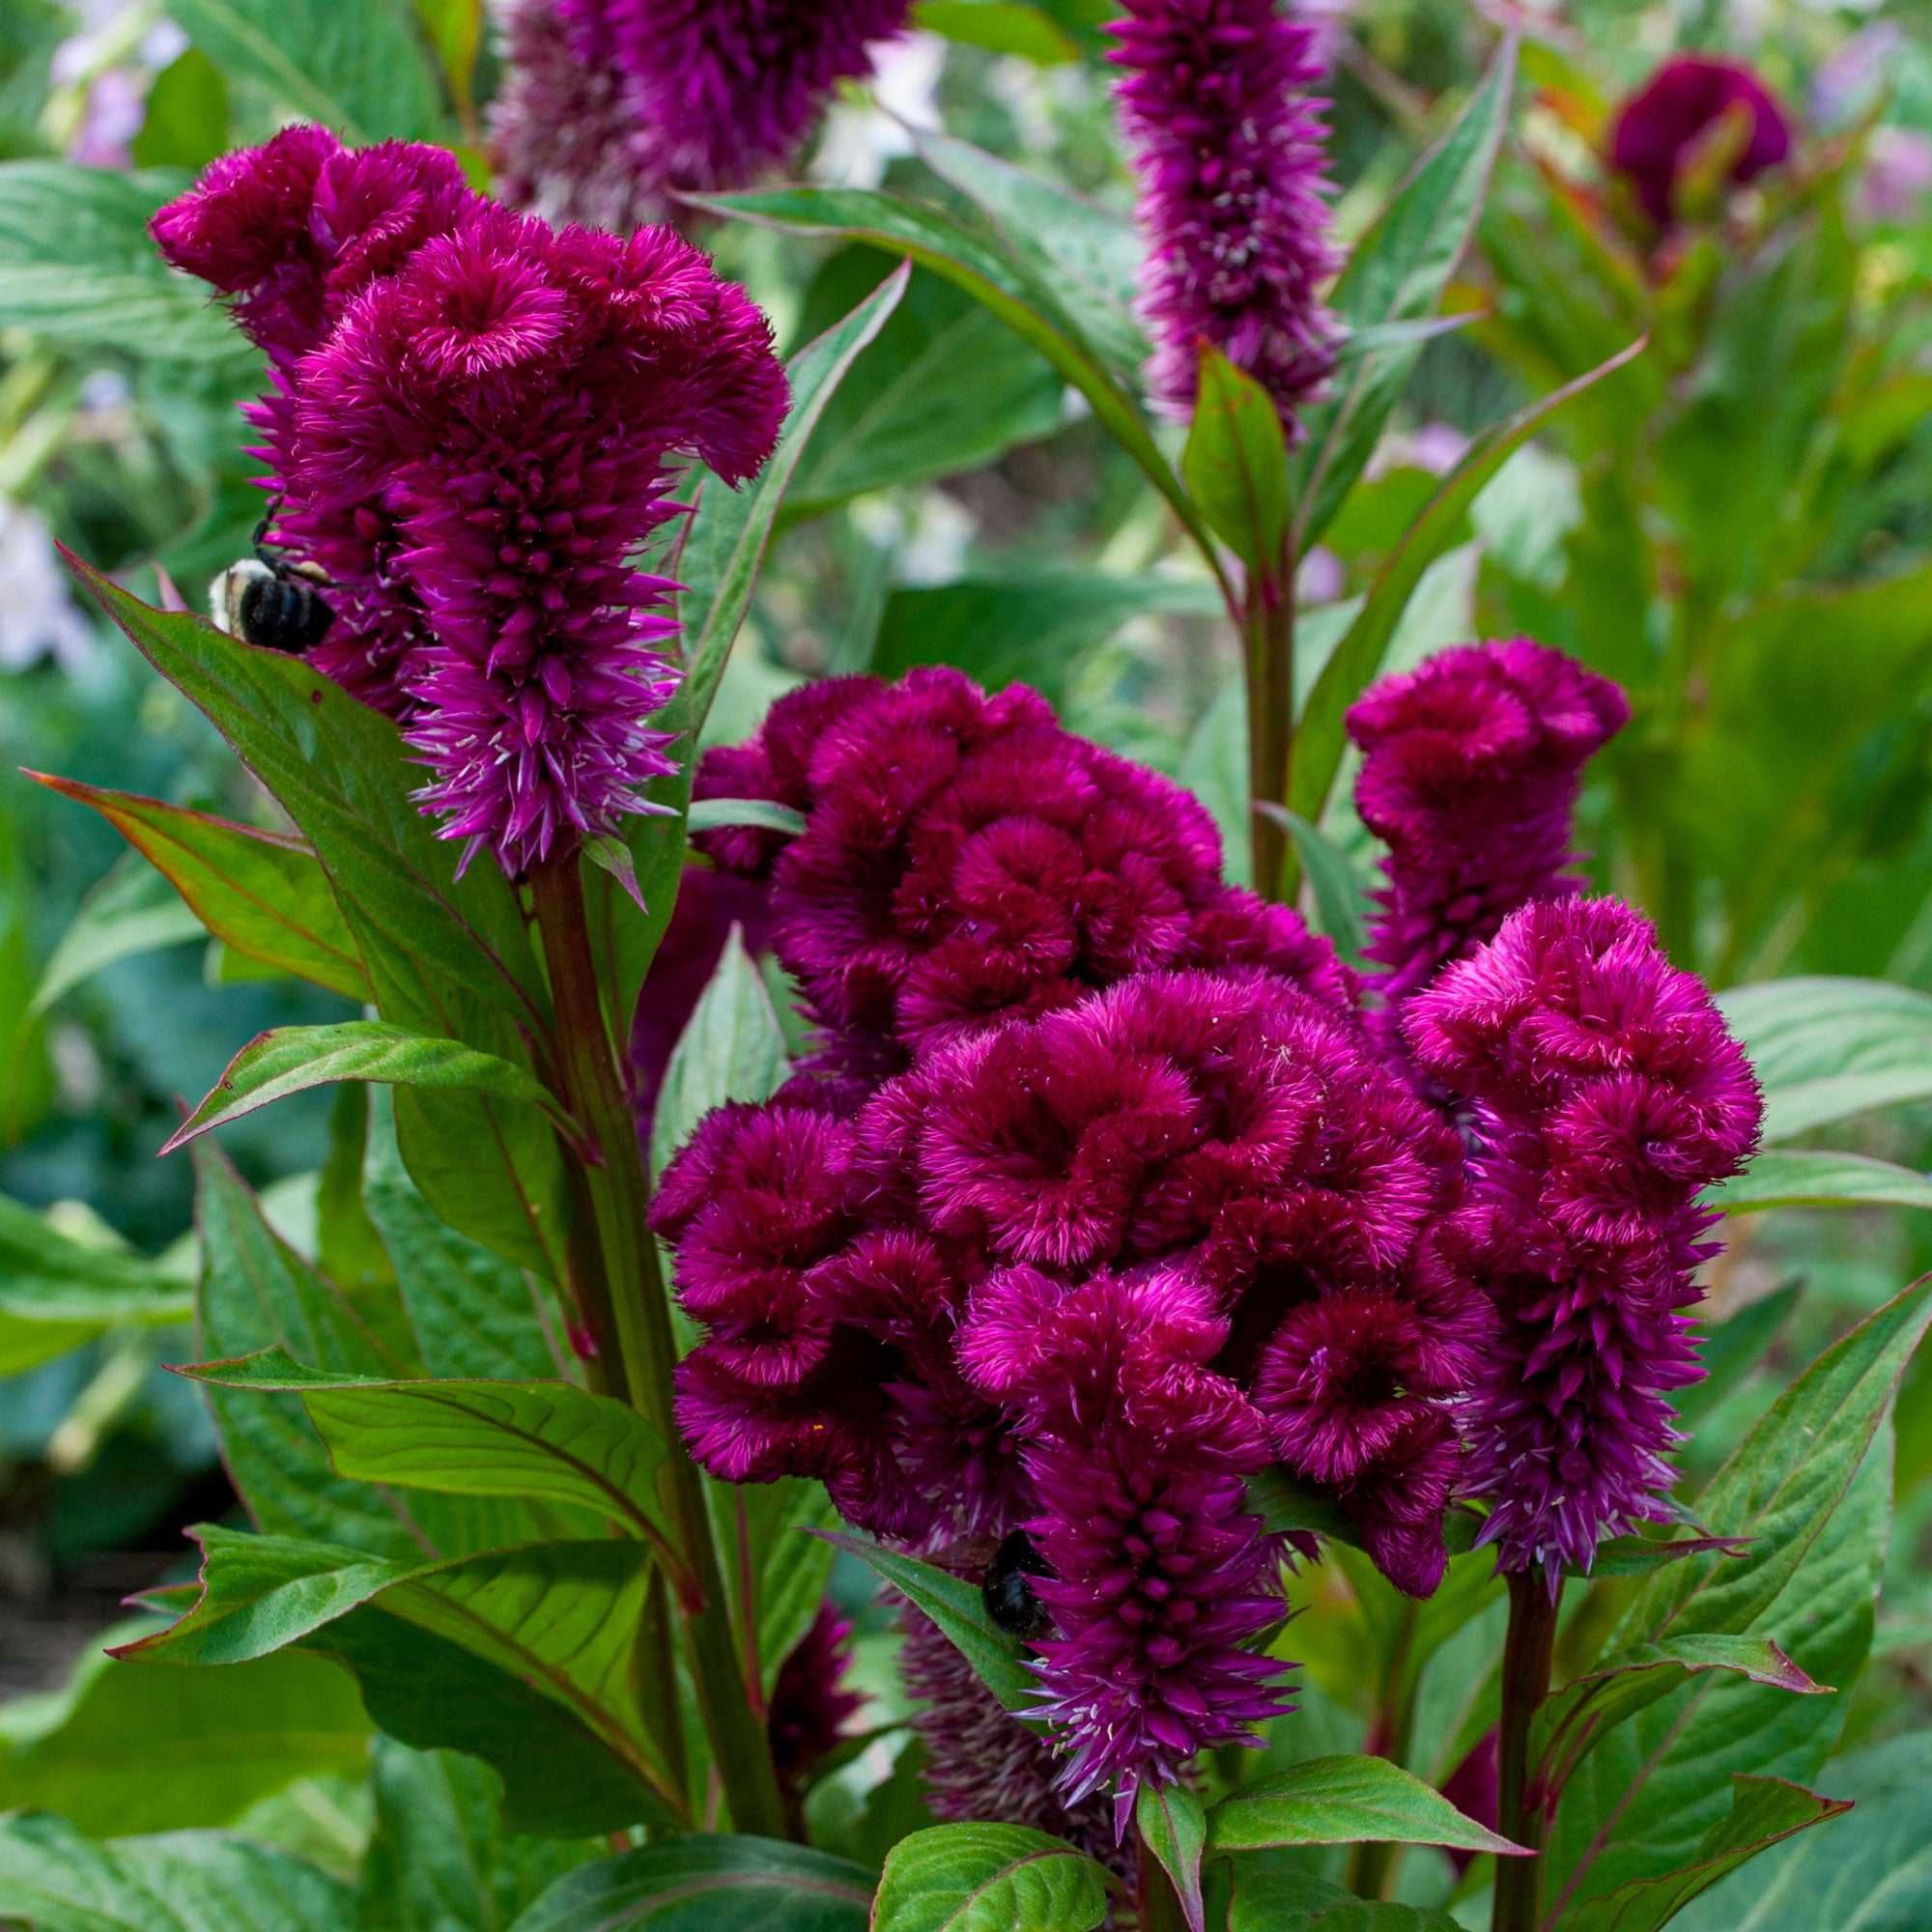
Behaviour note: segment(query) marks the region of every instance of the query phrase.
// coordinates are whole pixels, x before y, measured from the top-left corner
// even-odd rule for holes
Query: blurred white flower
[[[812,180],[830,186],[877,187],[890,160],[915,152],[909,128],[935,129],[940,126],[936,91],[946,55],[946,42],[935,34],[914,33],[876,45],[869,102],[842,92],[830,108],[810,170]]]
[[[0,499],[0,669],[20,670],[51,654],[67,671],[80,670],[88,662],[94,649],[91,628],[71,600],[44,521],[32,508]]]
[[[160,0],[70,0],[69,10],[83,29],[55,47],[48,71],[53,85],[43,118],[43,130],[62,147],[69,159],[84,165],[123,169],[131,166],[129,145],[143,123],[147,94],[156,75],[186,49],[189,40],[180,27],[161,13]]]

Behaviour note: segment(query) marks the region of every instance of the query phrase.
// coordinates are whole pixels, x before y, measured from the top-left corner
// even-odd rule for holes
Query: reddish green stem
[[[1530,1788],[1529,1743],[1532,1719],[1548,1690],[1558,1610],[1539,1568],[1509,1576],[1510,1610],[1502,1665],[1498,1827],[1503,1837],[1531,1849],[1535,1856],[1498,1858],[1491,1932],[1535,1932],[1546,1820],[1541,1796]]]

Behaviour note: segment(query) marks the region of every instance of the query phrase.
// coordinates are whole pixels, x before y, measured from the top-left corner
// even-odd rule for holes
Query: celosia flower
[[[1292,435],[1295,409],[1318,390],[1332,367],[1335,327],[1317,292],[1338,262],[1327,233],[1321,106],[1307,92],[1321,78],[1316,23],[1268,0],[1123,0],[1125,16],[1111,28],[1121,43],[1111,57],[1124,71],[1116,93],[1142,184],[1139,218],[1150,244],[1142,298],[1158,346],[1148,375],[1155,400],[1179,414],[1190,411],[1198,383],[1198,344],[1205,339],[1256,378],[1273,398]]]
[[[1481,1185],[1465,1228],[1468,1264],[1496,1303],[1500,1334],[1465,1416],[1473,1492],[1492,1500],[1484,1534],[1512,1572],[1543,1564],[1553,1594],[1566,1564],[1587,1571],[1600,1535],[1669,1517],[1662,1499],[1676,1478],[1663,1458],[1677,1437],[1667,1393],[1700,1375],[1680,1310],[1697,1298],[1691,1271],[1710,1250],[1700,1239],[1717,1216],[1697,1206],[1699,1189],[1737,1171],[1754,1148],[1762,1110],[1749,1066],[1699,980],[1667,963],[1646,920],[1618,901],[1571,899],[1533,903],[1512,917],[1490,945],[1446,972],[1409,1006],[1405,1028],[1421,1067],[1477,1104]]]
[[[836,1747],[845,1724],[866,1702],[863,1696],[843,1685],[851,1661],[851,1623],[829,1602],[822,1604],[811,1625],[782,1662],[775,1681],[767,1716],[767,1733],[781,1790],[795,1800],[803,1797],[815,1766]]]
[[[1619,688],[1557,652],[1521,639],[1442,651],[1406,675],[1384,679],[1370,689],[1348,715],[1349,733],[1366,755],[1354,792],[1361,820],[1388,845],[1379,916],[1365,955],[1386,969],[1371,985],[1381,995],[1391,1047],[1400,1048],[1391,1020],[1404,1002],[1446,965],[1494,934],[1506,917],[1525,902],[1577,894],[1584,882],[1573,875],[1572,819],[1583,763],[1627,722],[1630,711]]]
[[[1673,55],[1618,109],[1608,139],[1609,166],[1630,178],[1641,209],[1660,231],[1670,228],[1675,218],[1673,194],[1683,169],[1726,110],[1741,109],[1749,124],[1745,144],[1730,167],[1729,179],[1742,185],[1788,157],[1792,135],[1790,119],[1773,93],[1747,66],[1719,56],[1696,53]]]
[[[641,783],[673,768],[647,721],[674,686],[656,645],[674,631],[668,581],[637,571],[630,559],[643,540],[677,514],[665,464],[674,450],[695,450],[727,482],[754,472],[775,441],[786,396],[763,318],[737,288],[719,279],[704,257],[667,230],[643,230],[628,241],[582,229],[556,230],[499,211],[416,252],[403,270],[372,287],[301,370],[297,417],[302,503],[278,521],[302,553],[332,571],[334,544],[356,542],[371,519],[394,531],[392,566],[418,599],[434,640],[415,655],[406,739],[432,769],[424,809],[448,815],[440,836],[484,841],[514,874],[641,810]]]
[[[903,30],[911,0],[519,0],[507,26],[508,81],[494,120],[506,195],[520,205],[623,227],[667,214],[676,190],[735,188],[793,159],[837,83],[870,71],[869,44]]]

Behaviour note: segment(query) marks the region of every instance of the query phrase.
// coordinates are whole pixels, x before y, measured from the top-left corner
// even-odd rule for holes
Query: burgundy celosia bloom
[[[1662,1456],[1678,1438],[1666,1395],[1700,1375],[1681,1309],[1697,1299],[1691,1271],[1710,1251],[1700,1238],[1717,1217],[1697,1205],[1699,1189],[1739,1170],[1755,1146],[1762,1107],[1747,1060],[1698,980],[1667,963],[1646,920],[1618,901],[1568,899],[1533,903],[1512,917],[1491,944],[1446,972],[1408,1006],[1405,1031],[1423,1070],[1477,1104],[1480,1186],[1463,1230],[1468,1265],[1495,1301],[1500,1334],[1465,1415],[1473,1492],[1492,1501],[1484,1535],[1513,1572],[1542,1563],[1554,1594],[1566,1563],[1586,1572],[1600,1535],[1669,1517],[1661,1499],[1676,1479]]]
[[[663,219],[678,190],[736,188],[793,159],[837,83],[870,71],[869,44],[904,29],[911,0],[522,0],[507,23],[509,77],[494,121],[508,197],[516,204],[626,227],[644,217]]]
[[[822,1604],[811,1625],[785,1658],[775,1680],[767,1716],[767,1732],[781,1787],[793,1797],[802,1797],[810,1783],[811,1770],[837,1746],[846,1722],[864,1706],[864,1695],[845,1688],[843,1679],[851,1662],[851,1623],[829,1602]]]
[[[1617,112],[1609,136],[1608,164],[1631,179],[1644,213],[1661,231],[1674,224],[1673,192],[1681,170],[1699,142],[1729,108],[1742,107],[1749,118],[1749,136],[1730,169],[1730,180],[1741,185],[1788,157],[1793,134],[1787,112],[1758,75],[1741,63],[1709,54],[1679,54],[1663,62],[1643,88],[1625,101]]]
[[[1148,373],[1154,399],[1179,415],[1191,410],[1198,383],[1198,344],[1205,338],[1258,380],[1273,398],[1292,435],[1296,408],[1318,390],[1332,367],[1335,326],[1317,294],[1339,261],[1327,236],[1321,103],[1307,93],[1321,78],[1317,24],[1266,0],[1123,0],[1125,16],[1111,27],[1121,45],[1109,57],[1124,71],[1116,92],[1142,185],[1138,217],[1150,242],[1142,299],[1158,347]]]
[[[1577,894],[1584,883],[1573,875],[1572,820],[1583,763],[1629,721],[1629,708],[1619,688],[1557,652],[1520,639],[1452,649],[1432,657],[1410,673],[1378,681],[1359,699],[1347,717],[1350,735],[1366,755],[1354,792],[1362,822],[1388,845],[1379,916],[1365,954],[1386,970],[1372,985],[1381,996],[1389,1044],[1400,1051],[1393,1019],[1401,1005],[1446,965],[1494,934],[1508,915],[1526,902]]]

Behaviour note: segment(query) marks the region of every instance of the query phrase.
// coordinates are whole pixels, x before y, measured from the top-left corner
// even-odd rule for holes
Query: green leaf
[[[872,1882],[863,1867],[805,1847],[763,1838],[706,1834],[676,1837],[584,1866],[554,1883],[515,1923],[510,1932],[867,1932]]]
[[[239,952],[362,1002],[372,997],[358,949],[316,856],[301,841],[149,799],[30,772],[43,784],[99,812],[172,884],[210,933]]]
[[[21,1205],[0,1195],[0,1375],[14,1375],[64,1353],[115,1326],[169,1326],[190,1319],[194,1301],[189,1288],[139,1258],[76,1242]]]
[[[230,79],[260,87],[297,118],[321,122],[356,147],[386,138],[445,140],[454,135],[437,80],[403,7],[388,0],[180,0],[170,11],[190,39]]]
[[[1705,1371],[1703,1379],[1676,1392],[1675,1406],[1682,1423],[1692,1428],[1747,1377],[1787,1319],[1803,1291],[1803,1281],[1795,1281],[1744,1307],[1721,1322],[1701,1328],[1699,1356]]]
[[[1003,1824],[954,1824],[916,1832],[896,1844],[887,1857],[873,1910],[872,1932],[1009,1932],[1022,1925],[1029,1932],[1091,1932],[1101,1923],[1109,1906],[1105,1868],[1065,1842],[1037,1830]]]
[[[1213,1932],[1461,1932],[1458,1921],[1444,1912],[1380,1901],[1367,1901],[1307,1871],[1304,1851],[1248,1853],[1208,1860],[1208,1922]]]
[[[138,168],[165,167],[199,170],[229,146],[229,103],[226,80],[204,53],[190,45],[156,76],[148,94],[144,121],[131,145],[131,157]]]
[[[1329,301],[1334,313],[1352,331],[1431,317],[1475,226],[1509,118],[1515,81],[1516,43],[1505,39],[1486,76],[1447,132],[1411,171],[1386,209],[1356,245]],[[1294,553],[1303,555],[1316,544],[1359,476],[1420,355],[1420,342],[1398,342],[1353,358],[1343,367],[1333,398],[1304,412],[1305,436],[1293,462]]]
[[[172,271],[159,260],[146,226],[158,206],[186,185],[178,174],[129,175],[43,159],[0,163],[0,327],[21,327],[47,340],[79,348],[118,351],[138,358],[244,366],[257,356],[199,281]]]
[[[916,0],[914,21],[919,28],[962,44],[980,47],[995,53],[1018,55],[1041,65],[1060,65],[1080,59],[1080,48],[1044,12],[1020,0]]]
[[[234,1058],[216,1086],[160,1151],[166,1153],[208,1131],[290,1094],[344,1080],[373,1081],[393,1086],[459,1088],[508,1102],[538,1107],[567,1135],[576,1132],[556,1098],[525,1068],[449,1038],[426,1037],[380,1021],[350,1021],[332,1025],[276,1028],[258,1036]]]
[[[538,1277],[449,1227],[431,1211],[403,1163],[397,1144],[389,1090],[369,1088],[370,1126],[362,1183],[364,1205],[394,1267],[398,1291],[427,1373],[434,1377],[535,1379],[560,1374],[570,1360],[561,1314]]]
[[[451,1750],[418,1751],[380,1734],[372,1741],[370,1784],[375,1801],[376,1824],[362,1866],[359,1898],[363,1925],[386,1932],[501,1932],[555,1880],[605,1852],[602,1841],[538,1839],[506,1833],[501,1823],[502,1781],[485,1763]]]
[[[1208,533],[1134,405],[1056,300],[1000,242],[975,234],[933,208],[897,197],[864,189],[800,187],[687,199],[714,213],[807,235],[843,236],[907,256],[963,288],[1037,352],[1070,384],[1086,396],[1100,423],[1143,469],[1206,553],[1212,554]]]
[[[1778,1141],[1866,1110],[1932,1094],[1932,997],[1912,988],[1884,981],[1844,978],[1802,977],[1730,988],[1719,997],[1720,1009],[1743,1042],[1766,1093],[1765,1141]]]
[[[293,817],[327,873],[361,955],[382,1019],[415,1033],[454,1038],[520,1065],[527,1058],[526,1039],[550,1035],[549,998],[514,892],[494,864],[474,864],[458,879],[459,846],[434,837],[412,800],[420,773],[407,758],[394,725],[298,658],[243,645],[186,613],[155,611],[75,559],[71,567],[157,669],[204,711]],[[398,1106],[399,1137],[412,1174],[441,1218],[516,1261],[560,1280],[566,1209],[560,1159],[551,1128],[532,1112],[463,1091],[406,1091]]]
[[[897,306],[834,396],[804,453],[786,501],[781,523],[789,525],[857,496],[983,467],[1014,445],[1049,437],[1063,425],[1064,384],[1043,359],[964,292],[929,270],[916,270]],[[847,312],[897,267],[898,255],[855,243],[831,256],[806,291],[801,332]]]
[[[1642,338],[1599,367],[1476,436],[1378,576],[1358,616],[1327,662],[1305,702],[1296,735],[1289,806],[1309,821],[1319,824],[1344,751],[1346,713],[1378,670],[1409,598],[1430,563],[1452,547],[1471,504],[1511,454],[1567,404],[1642,353],[1647,342]]]
[[[1181,462],[1181,476],[1208,526],[1266,582],[1273,584],[1283,559],[1289,522],[1287,446],[1277,408],[1262,385],[1203,338],[1199,346],[1199,393]]]
[[[362,1176],[366,1158],[371,1088],[356,1082],[338,1087],[330,1111],[330,1151],[316,1184],[316,1262],[383,1348],[412,1375],[423,1372],[423,1363],[387,1253],[366,1210],[362,1194]]]
[[[781,1478],[777,1483],[740,1486],[733,1492],[734,1503],[744,1509],[754,1585],[759,1655],[767,1696],[787,1655],[809,1629],[822,1605],[836,1551],[816,1531],[835,1528],[839,1519],[821,1483],[800,1478]],[[742,1619],[743,1609],[736,1600],[736,1565],[726,1563],[726,1580],[734,1595],[734,1610]]]
[[[327,1774],[360,1776],[369,1727],[349,1679],[320,1660],[294,1654],[260,1660],[221,1672],[182,1670],[118,1661],[94,1651],[85,1656],[66,1690],[9,1703],[0,1747],[0,1807],[43,1806],[100,1835],[231,1824],[252,1804],[303,1776]],[[14,1903],[4,1876],[0,1877],[0,1914]]]
[[[770,1098],[790,1073],[786,1043],[762,975],[744,948],[742,928],[734,921],[716,968],[672,1052],[657,1100],[650,1148],[652,1173],[659,1174],[706,1114],[731,1100],[757,1102]]]
[[[1226,1852],[1300,1845],[1369,1842],[1428,1844],[1513,1856],[1521,1850],[1464,1815],[1437,1792],[1383,1758],[1329,1755],[1309,1760],[1237,1787],[1208,1812],[1208,1841],[1211,1851]]]
[[[1293,1530],[1309,1531],[1359,1548],[1362,1535],[1341,1504],[1302,1482],[1279,1464],[1273,1464],[1246,1478],[1248,1506],[1263,1519],[1266,1533],[1279,1534]]]
[[[867,1563],[927,1616],[956,1647],[999,1703],[1017,1718],[1042,1727],[1028,1716],[1041,1700],[1038,1679],[1020,1660],[1018,1641],[988,1618],[980,1589],[935,1567],[843,1533],[822,1532],[825,1541]]]
[[[0,1821],[0,1902],[39,1932],[357,1932],[354,1897],[348,1888],[289,1852],[228,1833],[194,1831],[103,1845],[91,1842],[63,1818],[40,1813]]]
[[[1852,1807],[1845,1802],[1825,1798],[1782,1779],[1737,1774],[1731,1777],[1731,1811],[1710,1828],[1689,1865],[1665,1876],[1630,1881],[1608,1895],[1589,1900],[1562,1919],[1563,1932],[1655,1932],[1696,1897],[1755,1855],[1811,1827],[1836,1818]],[[1849,1926],[1860,1921],[1854,1918],[1817,1918],[1812,1923]],[[1837,1833],[1823,1846],[1827,1858],[1835,1850]]]
[[[1212,618],[1224,611],[1220,596],[1206,580],[1058,570],[1010,579],[968,579],[935,586],[895,586],[887,597],[873,652],[872,669],[889,680],[917,665],[945,664],[958,667],[990,691],[1016,680],[1031,683],[1053,702],[1063,702],[1081,655],[1135,617],[1159,611]]]
[[[1205,1910],[1202,1888],[1202,1858],[1207,1836],[1206,1818],[1198,1798],[1182,1784],[1158,1786],[1144,1781],[1136,1797],[1135,1825],[1141,1838],[1171,1879],[1188,1932],[1205,1932]]]
[[[1144,246],[1133,222],[1047,179],[936,129],[912,133],[922,158],[941,177],[971,198],[1011,249],[1115,367],[1129,376],[1137,372],[1152,352],[1135,309]]]
[[[448,82],[451,98],[461,111],[472,106],[474,73],[483,37],[484,15],[483,0],[415,0],[416,12]]]
[[[1861,1932],[1914,1932],[1932,1921],[1932,1734],[1921,1728],[1874,1747],[1833,1758],[1826,1774],[1833,1791],[1857,1806],[1826,1834],[1791,1843],[1754,1860],[1748,1870],[1729,1877],[1684,1914],[1679,1932],[1795,1932],[1799,1927],[1861,1928]]]
[[[1354,867],[1336,844],[1300,814],[1267,801],[1257,801],[1255,809],[1281,824],[1292,837],[1302,871],[1314,893],[1320,928],[1350,965],[1357,963],[1367,939],[1366,911],[1369,896]]]
[[[297,1392],[339,1473],[360,1481],[469,1496],[507,1496],[587,1510],[641,1538],[657,1539],[663,1527],[654,1476],[666,1450],[656,1431],[627,1405],[561,1381],[380,1381],[310,1371],[278,1349],[236,1361],[201,1363],[181,1372],[217,1388]]]
[[[792,837],[801,836],[808,826],[803,813],[771,800],[709,798],[693,802],[686,816],[687,829],[693,832],[707,831],[733,826],[751,826],[776,831]]]
[[[1773,1149],[1755,1155],[1744,1174],[1704,1191],[1703,1204],[1728,1213],[1757,1212],[1776,1207],[1851,1207],[1861,1206],[1932,1207],[1932,1180],[1914,1170],[1869,1156],[1834,1151],[1792,1151]]]
[[[203,938],[203,923],[160,874],[140,859],[126,854],[85,896],[48,960],[26,1014],[31,1017],[47,1009],[67,992],[113,962]]]
[[[1531,1729],[1530,1763],[1538,1769],[1537,1781],[1547,1793],[1557,1793],[1604,1734],[1643,1708],[1677,1690],[1689,1675],[1711,1670],[1729,1671],[1793,1694],[1818,1695],[1833,1688],[1815,1683],[1769,1637],[1702,1634],[1618,1651],[1555,1691],[1537,1709]]]

